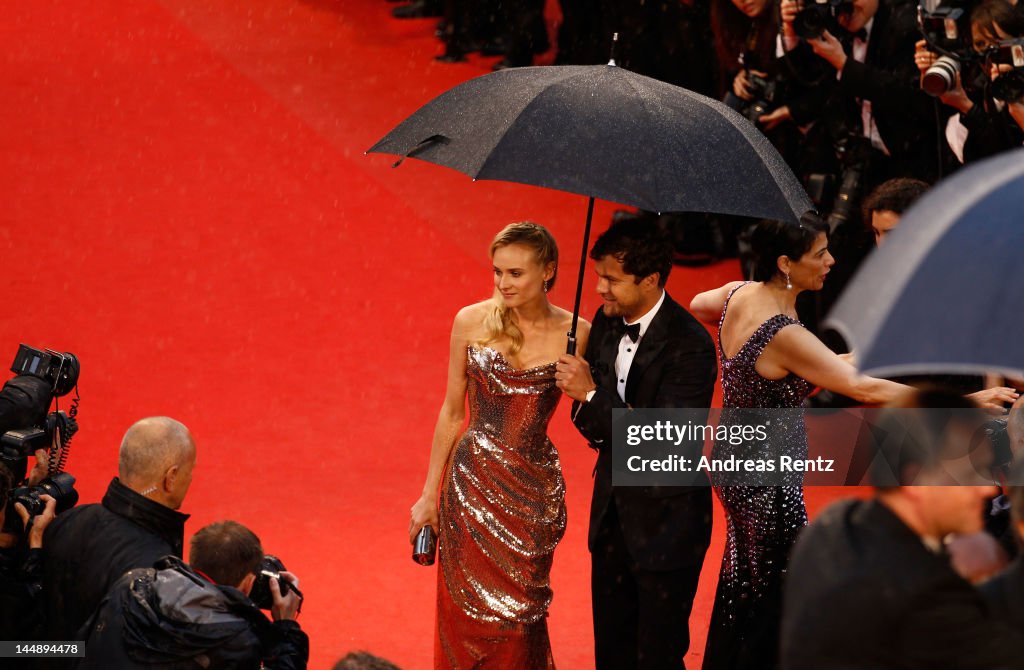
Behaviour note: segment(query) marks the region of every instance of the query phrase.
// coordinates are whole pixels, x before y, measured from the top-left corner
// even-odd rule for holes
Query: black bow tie
[[[641,323],[636,323],[631,325],[627,325],[623,324],[622,330],[624,334],[628,336],[632,342],[636,342],[640,338]]]

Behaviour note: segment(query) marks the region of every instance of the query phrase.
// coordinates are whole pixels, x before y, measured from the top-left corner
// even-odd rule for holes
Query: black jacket
[[[621,333],[613,329],[611,320],[599,309],[594,318],[586,355],[598,388],[590,403],[573,403],[574,423],[580,432],[598,452],[591,510],[588,544],[590,550],[613,497],[625,540],[632,557],[643,570],[670,570],[700,564],[710,540],[711,516],[711,487],[612,487],[612,410],[628,406],[640,408],[709,408],[717,375],[716,352],[708,332],[697,320],[666,294],[665,300],[640,342],[626,382],[626,403],[617,394],[614,365]]]
[[[947,555],[929,550],[918,536],[879,501],[844,500],[829,507],[801,535],[793,551],[785,588],[781,645],[783,670],[856,669],[870,670],[955,668],[959,670],[1019,668],[1023,651],[1022,640],[993,617],[978,591],[954,571]]]
[[[77,667],[81,670],[104,669],[197,670],[204,668],[223,670],[259,669],[263,661],[270,670],[298,670],[306,668],[308,657],[308,638],[295,621],[271,622],[241,591],[229,586],[217,585],[202,577],[179,559],[169,555],[150,568],[132,570],[117,581],[89,623],[86,639],[87,658]]]
[[[45,530],[44,585],[48,638],[54,640],[74,640],[77,632],[90,616],[115,581],[131,569],[152,566],[157,559],[169,554],[182,557],[184,524],[188,516],[146,498],[127,488],[115,477],[110,484],[101,504],[90,504],[74,508],[57,516]]]
[[[980,590],[988,603],[993,616],[1015,629],[1019,633],[1024,635],[1024,558],[1019,557],[1002,572],[980,586]]]
[[[42,570],[42,549],[33,549],[16,548],[0,550],[0,640],[27,640],[40,639],[42,632],[42,598],[41,594]]]
[[[875,183],[897,175],[929,180],[936,176],[941,159],[937,149],[936,101],[920,89],[919,74],[914,62],[915,41],[921,39],[916,17],[916,4],[903,0],[879,0],[879,6],[874,18],[864,63],[856,62],[850,54],[837,82],[835,69],[816,56],[805,41],[782,58],[789,72],[806,85],[814,84],[817,93],[789,104],[794,120],[801,125],[818,119],[817,129],[833,141],[839,139],[843,128],[861,130],[861,100],[870,100],[873,117],[881,137],[892,156],[887,174],[878,174]],[[808,143],[817,140],[816,132],[808,136]]]

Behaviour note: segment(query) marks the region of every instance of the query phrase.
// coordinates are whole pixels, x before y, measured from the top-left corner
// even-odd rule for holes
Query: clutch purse
[[[437,546],[437,536],[431,526],[427,525],[422,528],[415,539],[412,558],[417,563],[424,566],[434,565]]]

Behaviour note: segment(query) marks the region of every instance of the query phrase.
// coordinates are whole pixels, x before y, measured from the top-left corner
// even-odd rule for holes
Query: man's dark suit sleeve
[[[716,376],[716,357],[713,347],[700,345],[669,352],[670,358],[663,367],[657,393],[653,401],[644,405],[649,408],[709,408]],[[590,401],[585,403],[574,402],[572,407],[574,423],[585,438],[594,446],[600,449],[611,445],[613,409],[629,407],[615,392],[599,387]]]

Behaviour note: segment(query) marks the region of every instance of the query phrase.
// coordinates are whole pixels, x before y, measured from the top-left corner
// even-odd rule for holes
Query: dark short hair
[[[888,405],[878,417],[873,427],[876,456],[872,461],[869,470],[870,481],[875,488],[884,489],[911,484],[910,474],[916,470],[925,470],[940,463],[950,449],[968,446],[950,441],[957,436],[951,429],[955,426],[974,427],[982,426],[987,416],[972,400],[951,390],[939,387],[923,387],[909,391]]]
[[[350,652],[333,666],[332,670],[400,670],[398,667],[389,661],[364,651]]]
[[[219,585],[238,586],[247,575],[257,573],[263,560],[263,550],[259,539],[251,530],[236,522],[228,520],[213,523],[201,529],[191,538],[189,560],[191,566],[205,575]]]
[[[878,211],[890,211],[901,215],[931,187],[928,183],[917,179],[907,178],[895,178],[882,183],[869,194],[865,199],[862,206],[862,220],[870,227],[872,213]]]
[[[671,241],[654,220],[639,219],[635,220],[621,220],[613,223],[595,242],[590,253],[591,260],[599,260],[607,256],[612,256],[622,263],[624,273],[636,276],[637,283],[644,278],[655,273],[659,275],[659,286],[664,287],[672,268],[673,248]]]
[[[799,224],[774,220],[763,220],[757,224],[751,234],[750,242],[754,256],[753,280],[762,282],[771,281],[778,273],[778,257],[785,256],[796,262],[812,248],[815,241],[821,233],[828,233],[828,227],[816,214],[808,213],[802,216]]]
[[[974,6],[970,14],[970,21],[972,28],[976,24],[979,29],[992,39],[997,37],[995,29],[997,25],[1001,30],[1012,38],[1024,36],[1024,10],[1006,0],[986,0]]]

